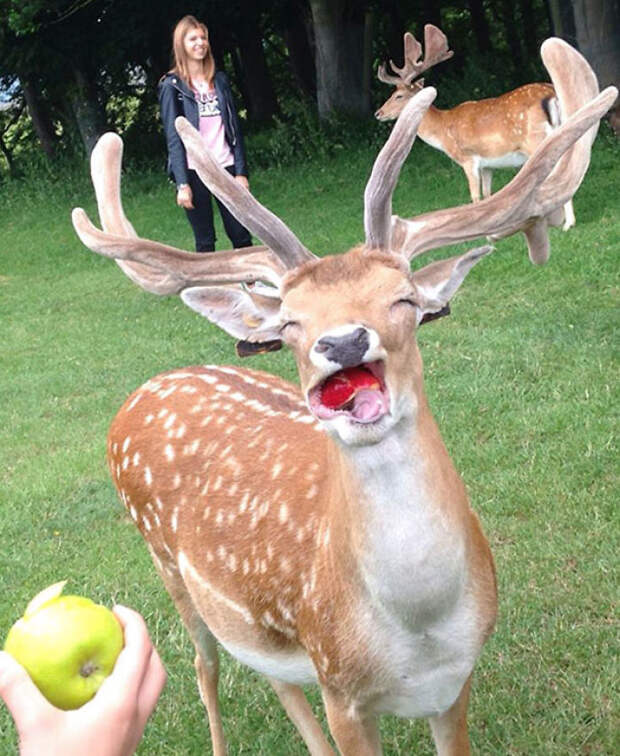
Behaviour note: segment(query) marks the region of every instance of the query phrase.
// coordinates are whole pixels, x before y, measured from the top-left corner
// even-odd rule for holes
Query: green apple
[[[66,581],[54,584],[38,594],[29,604],[23,616],[10,629],[4,647],[26,670],[43,695],[56,707],[66,710],[79,708],[93,697],[103,681],[111,672],[123,645],[123,630],[116,617],[109,609],[81,596],[61,596]]]

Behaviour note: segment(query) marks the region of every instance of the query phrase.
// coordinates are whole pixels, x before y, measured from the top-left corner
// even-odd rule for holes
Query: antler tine
[[[366,235],[366,244],[369,248],[390,249],[392,197],[402,165],[410,151],[416,136],[420,122],[436,96],[436,89],[427,87],[414,96],[402,111],[388,139],[376,159],[364,193],[364,223]]]
[[[103,256],[115,259],[124,270],[128,266],[132,271],[138,262],[140,269],[138,284],[147,290],[159,294],[177,294],[191,286],[252,282],[258,280],[266,281],[278,287],[286,271],[280,260],[267,247],[259,246],[220,252],[213,255],[198,255],[170,246],[137,237],[133,238],[116,235],[101,231],[94,226],[82,208],[75,208],[72,213],[72,221],[77,234],[86,247]],[[142,269],[146,270],[147,281],[142,280]]]
[[[420,74],[418,61],[422,52],[422,46],[409,31],[404,34],[404,64],[402,68],[397,67],[391,59],[390,64],[392,69],[396,74],[396,82],[390,82],[393,83],[408,84]]]
[[[377,72],[377,76],[379,80],[387,84],[396,85],[402,84],[403,82],[400,76],[388,74],[386,65],[383,62],[379,67]],[[390,61],[390,65],[393,67],[392,61]]]
[[[427,24],[424,29],[425,41],[423,61],[419,60],[422,53],[422,46],[409,31],[404,34],[404,66],[400,68],[390,59],[390,65],[396,76],[389,75],[384,63],[378,69],[378,78],[385,83],[397,85],[408,85],[425,71],[438,63],[451,58],[454,53],[448,49],[448,43],[447,38],[441,30],[432,24]]]
[[[90,162],[92,179],[95,190],[100,220],[103,230],[111,234],[115,233],[127,237],[137,237],[135,230],[126,217],[122,205],[120,194],[120,185],[123,145],[121,137],[109,131],[101,137],[91,154]],[[131,263],[120,260],[115,260],[125,274],[135,283],[154,293],[173,293],[176,285],[174,280],[168,276],[163,277],[151,267],[137,262]]]
[[[425,50],[424,63],[420,73],[437,64],[453,57],[454,52],[449,49],[447,37],[439,28],[431,24],[427,24],[424,29],[425,39]]]
[[[260,203],[222,168],[206,148],[197,130],[183,117],[178,117],[175,121],[175,125],[182,140],[196,167],[196,171],[203,182],[210,190],[246,227],[266,244],[280,259],[289,270],[316,258],[297,238],[284,223]]]
[[[583,103],[595,98],[599,91],[597,78],[585,59],[567,43],[557,38],[552,38],[545,41],[541,47],[541,57],[553,81],[561,112],[564,119],[577,112]],[[601,121],[597,121],[579,141],[562,158],[541,189],[541,194],[559,193],[571,196],[581,183],[589,164],[591,149]],[[570,77],[565,75],[566,57],[572,58],[581,64],[573,66]],[[571,193],[571,183],[576,184]],[[552,198],[548,196],[547,203]]]
[[[103,231],[98,230],[80,207],[72,212],[73,225],[80,239],[91,250],[115,260],[130,279],[149,292],[162,295],[175,294],[191,286],[263,280],[278,286],[287,269],[268,247],[259,246],[208,255],[198,255],[138,237],[123,211],[120,195],[120,173],[123,145],[119,135],[107,133],[100,138],[91,155],[91,170]]]
[[[392,224],[392,248],[410,258],[428,250],[448,244],[489,236],[500,238],[522,230],[526,234],[531,261],[537,263],[546,261],[548,254],[547,223],[577,190],[587,169],[591,143],[599,120],[609,108],[618,94],[613,86],[587,102],[599,90],[588,63],[579,53],[561,40],[553,39],[545,43],[543,55],[546,63],[550,60],[550,72],[557,92],[572,92],[572,103],[561,103],[564,112],[580,103],[586,103],[556,130],[549,135],[510,183],[494,195],[478,203],[424,214],[407,221],[394,217]]]

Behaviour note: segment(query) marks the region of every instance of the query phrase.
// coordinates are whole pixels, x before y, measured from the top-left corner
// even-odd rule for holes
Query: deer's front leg
[[[267,677],[286,711],[307,746],[311,756],[334,756],[334,751],[330,746],[302,690],[297,686]]]
[[[376,719],[374,716],[363,716],[356,710],[355,706],[348,703],[340,696],[323,689],[322,691],[329,727],[335,741],[342,756],[381,756],[382,751]]]
[[[492,170],[488,168],[481,168],[482,188],[482,192],[483,198],[487,198],[491,195],[492,179]]]
[[[470,750],[466,718],[471,681],[471,675],[452,707],[442,715],[430,718],[429,720],[438,756],[469,756]]]
[[[468,181],[469,189],[472,202],[477,202],[481,199],[480,186],[480,181],[481,183],[479,161],[475,158],[469,158],[459,162],[465,173]]]

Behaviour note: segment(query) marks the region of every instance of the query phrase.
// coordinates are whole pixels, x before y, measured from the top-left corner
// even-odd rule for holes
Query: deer
[[[557,127],[560,121],[560,110],[553,85],[549,83],[530,83],[496,97],[464,102],[450,109],[441,109],[431,105],[423,118],[417,136],[432,147],[444,153],[462,168],[466,176],[472,203],[491,195],[492,171],[497,168],[519,167],[531,156],[553,128]],[[404,64],[402,68],[389,61],[393,73],[389,73],[385,64],[379,66],[377,76],[380,81],[395,86],[395,90],[374,114],[379,121],[387,121],[397,118],[409,100],[424,87],[424,80],[419,78],[425,71],[453,56],[444,33],[434,25],[428,23],[424,28],[424,57],[421,61],[422,46],[410,32],[404,33]],[[563,229],[567,230],[576,224],[572,200],[565,204]]]
[[[541,50],[567,115],[506,187],[481,202],[404,218],[392,215],[392,197],[401,167],[437,92],[428,86],[409,101],[376,159],[364,193],[365,242],[344,253],[318,256],[307,249],[286,224],[235,182],[204,147],[199,135],[183,117],[175,125],[204,182],[263,244],[203,257],[139,236],[123,212],[120,187],[123,140],[111,132],[100,138],[90,160],[101,225],[99,230],[80,207],[71,213],[75,231],[87,249],[116,261],[134,283],[157,295],[179,295],[185,304],[236,339],[239,355],[289,346],[297,363],[299,386],[257,369],[211,364],[169,370],[147,381],[127,399],[111,424],[107,445],[108,465],[120,499],[141,534],[194,645],[198,688],[208,716],[213,754],[224,756],[227,746],[218,703],[219,647],[267,678],[312,755],[335,753],[300,686],[319,684],[332,741],[343,756],[381,755],[377,719],[384,713],[428,719],[439,755],[469,754],[467,708],[475,663],[495,624],[497,605],[496,577],[491,550],[428,406],[415,330],[424,322],[443,315],[469,271],[493,250],[489,244],[412,269],[412,261],[427,250],[484,237],[500,238],[523,231],[534,262],[548,257],[548,226],[584,178],[598,121],[617,95],[612,87],[601,93],[587,61],[564,41],[547,39]]]

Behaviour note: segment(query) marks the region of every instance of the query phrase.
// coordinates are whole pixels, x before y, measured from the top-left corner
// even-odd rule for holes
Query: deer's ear
[[[180,295],[184,303],[235,338],[250,342],[266,342],[279,339],[280,315],[280,298],[256,294],[240,286],[207,286],[186,288]]]
[[[424,319],[431,320],[428,316],[444,310],[473,266],[483,257],[494,251],[490,245],[468,251],[462,255],[435,262],[428,265],[413,273],[412,277],[418,292],[418,304],[420,311],[420,321]]]

